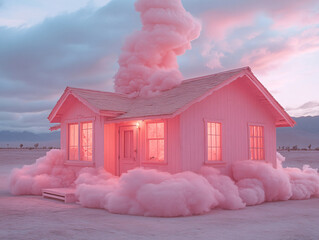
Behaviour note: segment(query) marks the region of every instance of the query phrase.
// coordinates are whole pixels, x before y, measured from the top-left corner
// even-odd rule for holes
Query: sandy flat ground
[[[243,239],[247,240],[252,239],[313,240],[319,240],[319,199],[268,203],[239,210],[222,210],[216,209],[205,215],[175,218],[158,218],[131,216],[111,214],[101,209],[88,209],[75,204],[65,204],[61,202],[36,196],[12,196],[7,192],[6,183],[8,173],[15,167],[20,167],[26,164],[33,163],[36,158],[45,155],[45,150],[0,150],[0,239],[79,239],[185,239]],[[283,152],[287,159],[284,166],[301,166],[306,163],[314,167],[319,167],[319,152]]]

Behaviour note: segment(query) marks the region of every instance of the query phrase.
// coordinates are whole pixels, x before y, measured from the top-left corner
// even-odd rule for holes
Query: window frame
[[[84,119],[70,120],[66,121],[66,161],[63,163],[66,165],[72,165],[87,166],[91,166],[95,165],[95,131],[94,122],[95,118],[82,118]],[[81,160],[81,125],[85,123],[92,123],[92,159],[91,161]],[[70,135],[69,128],[70,124],[77,124],[78,126],[78,160],[70,160],[69,157],[69,133]]]
[[[248,135],[248,159],[254,161],[266,161],[265,141],[265,125],[260,123],[250,123],[249,122],[247,131]],[[263,128],[262,129],[262,136],[263,148],[261,148],[259,149],[263,149],[263,157],[262,155],[261,159],[252,159],[251,157],[251,153],[250,134],[250,127],[254,127],[254,126]]]
[[[145,156],[142,162],[144,164],[149,164],[162,165],[166,165],[168,164],[167,157],[167,120],[159,119],[160,120],[155,120],[145,121]],[[163,137],[164,143],[164,158],[162,161],[154,160],[150,160],[148,159],[149,153],[149,147],[148,140],[149,142],[148,135],[148,124],[152,124],[150,123],[163,123],[164,125],[164,139]]]
[[[224,153],[223,155],[224,148],[223,139],[223,135],[224,129],[223,131],[224,126],[224,122],[222,120],[210,119],[204,119],[204,139],[205,137],[204,143],[205,141],[204,147],[205,149],[204,153],[205,155],[204,160],[204,164],[211,165],[215,165],[226,164],[225,160],[224,159]],[[216,123],[220,124],[220,139],[221,159],[219,160],[208,160],[208,123]]]

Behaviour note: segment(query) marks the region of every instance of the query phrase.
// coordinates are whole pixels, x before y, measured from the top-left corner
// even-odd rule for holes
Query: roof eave
[[[165,114],[161,115],[157,115],[141,116],[140,116],[124,118],[120,118],[106,119],[105,123],[116,123],[121,122],[138,121],[150,120],[159,119],[167,119],[172,118],[175,116],[172,114]]]
[[[64,92],[52,110],[48,117],[48,120],[52,123],[60,123],[60,119],[59,117],[57,118],[56,116],[63,104],[70,95],[74,96],[74,97],[95,113],[99,115],[100,115],[100,109],[98,109],[89,104],[86,100],[79,96],[73,91],[72,92],[72,88],[68,87],[65,88]]]
[[[282,119],[276,122],[276,127],[294,127],[294,126],[296,123],[289,115],[284,109],[270,93],[259,81],[254,75],[250,69],[247,71],[247,75],[252,81],[252,82],[259,91],[264,95],[266,99],[279,114],[281,115]]]
[[[63,103],[67,97],[69,91],[69,87],[66,87],[66,88],[63,93],[61,97],[60,97],[50,113],[48,117],[47,117],[51,124],[52,123],[56,123],[56,121],[54,121],[56,115],[58,111],[61,107]]]

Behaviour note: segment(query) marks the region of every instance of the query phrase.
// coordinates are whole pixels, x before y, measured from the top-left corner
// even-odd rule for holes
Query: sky
[[[125,38],[141,27],[139,15],[134,9],[134,0],[57,0],[53,1],[33,0],[0,0],[0,130],[47,132],[49,127],[47,116],[67,86],[113,91],[114,76],[119,68],[117,62]],[[225,1],[213,0],[181,0],[185,8],[202,23],[202,29],[200,37],[192,42],[192,49],[177,58],[181,72],[185,79],[214,73],[244,66],[250,66],[254,74],[288,112],[293,116],[319,115],[319,0],[259,0],[229,0]]]

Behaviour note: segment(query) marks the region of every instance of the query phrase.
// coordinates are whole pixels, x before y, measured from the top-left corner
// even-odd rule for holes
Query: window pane
[[[217,150],[217,160],[221,160],[221,150],[219,147]]]
[[[211,124],[212,125],[211,123],[207,123],[207,133],[208,135],[212,134]]]
[[[157,138],[164,138],[164,123],[157,123]]]
[[[254,138],[252,137],[250,137],[250,147],[253,148],[254,144],[253,146],[254,140]]]
[[[164,133],[164,122],[156,122],[152,123],[148,123],[147,126],[148,154],[148,160],[155,161],[164,161],[165,152]]]
[[[80,159],[84,161],[92,161],[92,152],[93,134],[92,123],[81,123],[80,143],[81,143]]]
[[[212,147],[216,147],[217,145],[216,140],[216,136],[213,136],[212,139]]]
[[[217,123],[215,124],[216,128],[216,135],[220,135],[221,134],[220,123]]]
[[[68,135],[69,143],[69,154],[68,159],[71,160],[78,160],[78,124],[69,124],[69,132],[68,130],[69,137]]]
[[[78,160],[78,148],[76,147],[70,147],[69,152],[69,160]]]
[[[221,147],[221,137],[220,136],[216,136],[216,141],[218,149],[219,148]]]
[[[148,138],[154,138],[158,137],[156,135],[156,123],[149,123],[147,124],[148,128],[147,130],[148,134]]]
[[[212,160],[215,161],[217,160],[217,149],[216,148],[212,148]]]
[[[213,136],[212,135],[208,135],[208,147],[212,147],[212,140]]]
[[[211,123],[212,129],[212,134],[215,135],[216,133],[216,129],[215,131],[216,126],[215,123]]]
[[[208,122],[207,125],[207,160],[210,161],[218,161],[222,160],[221,151],[222,153],[221,138],[221,123]]]
[[[250,137],[253,137],[253,127],[251,125],[249,128],[250,133]]]
[[[157,140],[149,140],[149,160],[156,160],[157,158]]]
[[[260,160],[264,159],[264,130],[263,126],[250,126],[250,142],[249,140],[250,146],[250,158],[254,160]],[[252,130],[253,128],[253,132]]]
[[[251,147],[250,152],[250,159],[252,159],[253,161],[254,157],[254,151]]]
[[[254,142],[253,147],[256,148],[257,146],[257,137],[254,137]]]
[[[163,161],[164,159],[164,140],[158,140],[158,153],[157,160]]]

